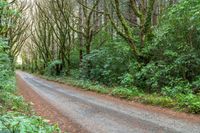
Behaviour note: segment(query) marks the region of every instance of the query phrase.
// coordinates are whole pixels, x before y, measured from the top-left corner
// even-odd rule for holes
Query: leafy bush
[[[48,65],[48,66],[45,71],[45,74],[48,75],[56,76],[61,74],[62,68],[61,69],[62,61],[58,60],[57,60],[50,62]]]
[[[161,93],[166,96],[174,97],[179,94],[185,94],[183,95],[191,94],[193,93],[192,89],[192,85],[188,82],[181,79],[173,79],[175,80],[171,81],[169,85],[171,85],[171,87],[166,86],[163,88],[162,89]]]
[[[117,84],[121,83],[120,82],[119,78],[123,76],[125,74],[124,73],[128,72],[129,65],[131,57],[130,50],[128,46],[127,48],[125,43],[124,45],[124,42],[120,40],[116,40],[118,41],[110,42],[106,45],[106,47],[95,50],[92,51],[91,54],[85,56],[83,60],[81,70],[81,74],[82,78],[84,78],[89,79],[93,81],[97,81],[104,84],[111,86]],[[90,62],[88,67],[88,61]]]
[[[121,78],[120,76],[121,81],[120,84],[125,87],[129,87],[133,86],[133,84],[134,78],[133,80],[133,75],[129,74],[130,73],[125,73]]]
[[[23,98],[13,94],[14,93],[8,92],[7,93],[4,89],[4,91],[0,91],[1,102],[3,105],[3,110],[10,110],[22,112],[27,113],[31,111],[29,105],[26,103],[25,103]]]
[[[147,91],[149,92],[153,92],[160,91],[160,87],[161,88],[167,84],[169,80],[170,76],[168,76],[167,72],[168,72],[167,68],[164,66],[164,62],[150,62],[152,63],[148,63],[146,66],[142,66],[142,67],[139,71],[134,74],[134,84],[140,88],[142,88]]]
[[[53,133],[60,132],[59,128],[56,126],[51,126],[40,117],[34,116],[28,116],[18,113],[12,112],[8,112],[10,113],[4,114],[4,115],[0,117],[0,132],[3,131],[7,131],[9,133],[13,132],[28,133]]]
[[[177,95],[177,97],[176,97],[178,101],[178,105],[180,109],[186,109],[186,111],[193,113],[200,113],[200,96],[197,96],[192,94],[189,94],[185,95]]]
[[[86,90],[91,91],[97,92],[103,94],[108,94],[109,93],[109,89],[97,84],[97,85],[89,81],[82,80],[70,79],[66,79],[65,83],[66,82],[72,84],[73,86],[80,87]]]

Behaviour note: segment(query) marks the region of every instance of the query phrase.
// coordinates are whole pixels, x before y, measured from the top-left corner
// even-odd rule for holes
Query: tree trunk
[[[79,44],[80,42],[79,51],[79,60],[80,60],[79,64],[83,63],[82,62],[83,56],[83,38],[82,34],[79,34]],[[79,19],[80,17],[79,22],[79,30],[82,31],[83,27],[82,29],[83,23],[83,10],[81,6],[79,6]]]
[[[87,55],[90,54],[90,44],[86,45],[86,53]]]

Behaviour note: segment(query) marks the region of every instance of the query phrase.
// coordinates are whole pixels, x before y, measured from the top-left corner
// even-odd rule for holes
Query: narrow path
[[[62,124],[72,132],[76,133],[81,132],[90,133],[200,133],[200,121],[189,121],[182,119],[173,118],[156,112],[149,111],[145,109],[138,108],[133,106],[125,105],[121,102],[117,103],[114,101],[99,97],[100,96],[93,96],[83,92],[76,91],[73,89],[48,81],[42,79],[34,76],[30,74],[17,71],[18,82],[20,78],[23,83],[28,85],[24,86],[29,88],[25,90],[37,94],[36,100],[43,99],[44,101],[43,105],[40,105],[40,109],[48,105],[49,105],[48,110],[53,108],[53,112],[49,112],[49,118],[54,118],[60,121],[59,118],[61,117]],[[19,87],[22,93],[23,94],[23,84]],[[35,104],[41,104],[40,102]],[[29,93],[29,98],[31,95]],[[68,126],[64,125],[67,124]]]

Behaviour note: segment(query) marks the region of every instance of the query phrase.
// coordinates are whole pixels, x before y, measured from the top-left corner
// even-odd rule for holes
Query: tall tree
[[[154,5],[156,0],[143,0],[141,1],[129,0],[130,5],[130,8],[134,14],[133,15],[134,18],[136,16],[139,21],[138,21],[137,25],[139,26],[140,32],[140,47],[144,47],[146,41],[148,36],[149,35],[151,34],[152,22],[152,16],[154,9]],[[108,15],[113,26],[119,35],[121,35],[129,44],[135,56],[138,57],[139,53],[133,34],[133,30],[134,28],[126,18],[122,11],[121,10],[121,2],[123,1],[118,0],[114,0],[113,3],[113,7],[115,11],[117,19],[112,17],[108,12]],[[119,22],[121,26],[117,26],[116,20],[117,21]]]

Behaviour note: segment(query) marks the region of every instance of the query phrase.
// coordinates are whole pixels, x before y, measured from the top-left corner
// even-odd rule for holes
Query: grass
[[[173,98],[154,93],[155,94],[150,94],[140,91],[135,87],[130,88],[118,87],[109,87],[98,84],[90,81],[77,79],[72,77],[56,77],[42,76],[42,78],[53,81],[57,81],[57,82],[66,84],[83,89],[84,90],[96,92],[102,94],[111,95],[115,97],[124,99],[131,100],[141,103],[150,105],[162,107],[166,108],[170,108],[177,111],[187,112],[189,113],[200,114],[200,96],[192,95],[177,95],[176,98]]]
[[[156,94],[152,95],[145,95],[144,97],[140,98],[140,101],[145,104],[155,105],[158,106],[169,108],[174,108],[176,106],[177,102],[171,98],[169,97],[163,96],[159,96]]]
[[[139,97],[143,96],[143,93],[139,92],[137,88],[132,88],[130,89],[122,87],[115,87],[111,92],[112,96],[113,96],[125,99],[132,100],[137,97]]]

